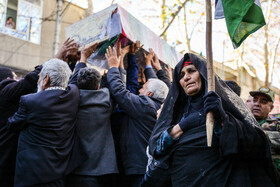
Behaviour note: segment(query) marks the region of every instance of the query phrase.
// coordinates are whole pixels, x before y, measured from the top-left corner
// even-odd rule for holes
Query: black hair
[[[11,69],[9,68],[4,67],[0,67],[0,82],[3,80],[8,78],[8,77],[12,79],[13,77],[13,73]]]
[[[238,95],[239,97],[241,92],[241,87],[234,81],[229,80],[224,82]]]
[[[8,21],[10,18],[13,20],[13,17],[8,17],[6,20]]]
[[[101,78],[101,74],[96,70],[92,68],[85,67],[85,68],[80,69],[80,70],[77,77],[77,85],[79,89],[91,90],[95,90],[97,89],[99,84],[100,84]]]

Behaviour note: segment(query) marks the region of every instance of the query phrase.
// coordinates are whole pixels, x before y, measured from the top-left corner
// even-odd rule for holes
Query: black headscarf
[[[153,155],[156,148],[156,142],[161,133],[165,130],[172,125],[176,125],[181,118],[184,112],[184,108],[188,101],[188,97],[185,93],[179,82],[180,80],[180,73],[183,66],[184,62],[190,60],[196,68],[200,73],[200,75],[205,82],[205,93],[207,93],[207,68],[205,60],[199,56],[190,53],[186,53],[179,63],[176,65],[173,76],[173,82],[168,95],[166,99],[162,110],[159,118],[155,126],[150,139],[149,146],[150,154]],[[227,84],[216,75],[215,76],[215,91],[221,98],[224,110],[238,120],[244,123],[257,128],[260,129],[259,125],[252,114],[246,106],[240,97],[235,94],[227,85]]]

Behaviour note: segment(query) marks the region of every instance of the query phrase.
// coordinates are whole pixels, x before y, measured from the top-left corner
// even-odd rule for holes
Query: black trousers
[[[64,187],[64,185],[65,179],[60,179],[58,180],[46,183],[40,184],[32,185],[29,187]]]
[[[140,187],[140,185],[144,176],[145,175],[121,175],[120,177],[120,181],[118,185],[118,187]]]
[[[65,187],[116,187],[117,185],[117,175],[115,174],[111,174],[99,176],[94,176],[76,175],[72,175],[74,174],[67,176],[66,184]]]

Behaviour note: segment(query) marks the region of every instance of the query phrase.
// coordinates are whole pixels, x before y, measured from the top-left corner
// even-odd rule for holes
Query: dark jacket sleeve
[[[26,107],[24,102],[24,98],[22,97],[21,97],[18,111],[11,117],[8,120],[7,124],[8,128],[12,131],[19,131],[23,129],[26,123],[27,118],[27,114]]]
[[[260,129],[251,125],[252,124],[247,124],[235,118],[228,112],[224,121],[220,138],[220,151],[223,156],[234,155],[238,155],[241,157],[246,157],[257,158],[268,157],[266,152],[267,148],[266,142],[267,142],[264,132]]]
[[[138,89],[138,64],[136,63],[136,59],[135,55],[129,54],[128,55],[128,62],[127,75],[126,88],[132,93],[136,94]]]
[[[166,72],[167,71],[165,71],[161,69],[162,70],[157,71],[156,76],[157,74],[158,79],[162,80],[168,87],[169,89],[171,87],[171,83],[169,78]]]
[[[81,69],[85,67],[87,67],[86,63],[78,63],[75,68],[75,70],[74,74],[70,77],[69,84],[73,84],[77,85],[77,77],[80,70]]]
[[[144,72],[146,79],[146,83],[149,79],[153,78],[158,79],[158,78],[155,73],[153,69],[154,68],[145,68]]]
[[[145,103],[145,99],[144,99],[137,95],[132,93],[127,89],[126,89],[124,84],[120,77],[119,71],[118,68],[110,68],[108,72],[107,77],[109,85],[109,89],[112,95],[121,108],[126,111],[129,115],[133,117],[137,117],[144,114],[140,114],[139,111],[144,111],[146,110],[139,108],[147,105],[149,103]]]
[[[40,66],[36,66],[34,70],[26,75],[24,78],[19,81],[14,81],[16,82],[11,83],[6,86],[1,91],[3,95],[8,95],[10,100],[19,100],[22,95],[24,95],[35,92],[37,87],[37,83],[39,78],[39,74],[42,68],[41,64]]]
[[[108,81],[107,80],[107,76],[103,75],[101,79],[100,86],[100,88],[109,88]]]
[[[119,67],[120,75],[122,80],[126,85],[126,81],[127,73],[125,69]]]
[[[100,86],[100,88],[109,88],[109,85],[107,80],[107,76],[103,75],[101,79]],[[127,74],[125,69],[121,68],[119,68],[120,76],[122,81],[125,82],[126,82],[126,74]]]

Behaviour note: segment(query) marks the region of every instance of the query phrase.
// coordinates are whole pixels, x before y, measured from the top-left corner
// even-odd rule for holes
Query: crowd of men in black
[[[38,66],[19,81],[15,80],[15,74],[8,68],[0,67],[0,186],[133,186],[228,186],[279,186],[279,177],[272,163],[268,142],[265,135],[242,101],[229,87],[225,82],[216,77],[216,92],[207,92],[207,84],[205,60],[193,54],[186,54],[176,67],[172,76],[171,67],[164,71],[156,54],[150,49],[148,53],[143,52],[145,83],[139,87],[139,69],[135,54],[142,48],[139,41],[122,47],[120,42],[115,48],[108,47],[105,55],[110,69],[102,75],[96,69],[87,67],[87,60],[98,47],[97,43],[87,47],[83,46],[79,52],[79,46],[68,38],[55,57]],[[205,126],[206,114],[210,111],[214,112],[215,121],[212,148],[207,147]],[[127,65],[123,60],[127,54]],[[231,88],[239,88],[235,85]]]

